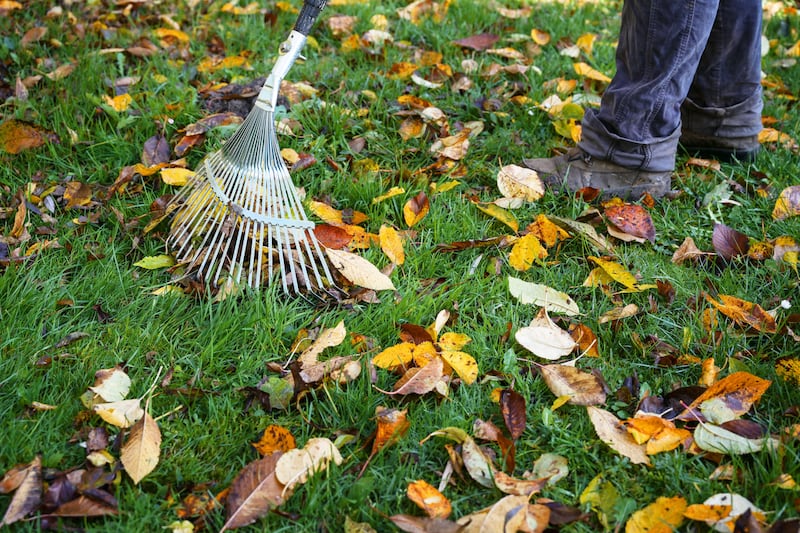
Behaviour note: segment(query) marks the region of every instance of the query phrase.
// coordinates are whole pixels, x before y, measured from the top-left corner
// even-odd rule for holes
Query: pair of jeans
[[[622,11],[619,43],[616,52],[616,73],[603,95],[600,108],[587,110],[582,123],[582,136],[579,147],[592,156],[627,168],[651,171],[673,171],[681,130],[707,136],[732,138],[756,135],[761,129],[761,48],[762,0],[625,0]]]

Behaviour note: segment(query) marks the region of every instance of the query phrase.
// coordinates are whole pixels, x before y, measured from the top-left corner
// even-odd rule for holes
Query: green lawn
[[[633,512],[664,496],[683,496],[690,505],[722,492],[739,493],[767,513],[767,523],[799,516],[800,492],[777,483],[785,473],[800,481],[800,444],[788,436],[780,449],[719,459],[737,472],[729,479],[709,479],[719,463],[679,449],[651,456],[652,467],[633,464],[601,442],[583,406],[552,406],[556,398],[536,370],[540,360],[515,342],[513,332],[530,323],[540,309],[511,297],[506,278],[513,276],[569,293],[583,313],[558,323],[583,323],[597,333],[600,358],[583,357],[576,366],[601,372],[610,391],[604,407],[621,418],[633,416],[640,398],[699,383],[702,360],[712,358],[723,377],[741,369],[773,383],[747,417],[774,435],[797,429],[800,378],[777,375],[776,361],[800,357],[797,340],[789,332],[745,334],[724,316],[710,333],[704,325],[705,294],[734,296],[777,312],[777,323],[800,332],[797,263],[739,257],[725,264],[711,258],[677,264],[670,259],[687,236],[711,253],[713,224],[722,222],[756,242],[800,236],[800,216],[774,221],[772,211],[780,191],[797,183],[797,150],[769,141],[754,164],[705,169],[678,159],[673,188],[680,193],[647,207],[657,232],[654,243],[614,242],[613,257],[576,236],[548,249],[548,258],[522,273],[509,266],[509,247],[474,247],[451,253],[438,251],[437,245],[509,235],[509,228],[470,202],[498,199],[496,176],[501,167],[570,146],[538,104],[555,93],[553,79],[577,80],[575,88],[560,97],[599,96],[604,84],[576,75],[572,64],[580,60],[611,76],[620,2],[528,2],[532,14],[511,19],[479,0],[454,0],[441,21],[426,13],[414,22],[397,15],[406,2],[341,2],[324,10],[305,55],[286,78],[317,90],[280,114],[303,125],[293,136],[280,135],[280,146],[315,157],[317,163],[291,174],[311,199],[366,214],[365,230],[377,234],[382,224],[406,231],[402,207],[422,190],[430,197],[430,210],[405,241],[406,262],[390,274],[397,291],[380,292],[377,304],[349,298],[337,303],[286,297],[276,285],[257,293],[247,290],[217,301],[205,295],[152,294],[164,286],[184,288],[165,268],[146,270],[133,263],[165,253],[166,222],[145,232],[155,202],[177,190],[141,167],[122,188],[113,188],[124,169],[142,162],[147,140],[162,135],[171,148],[170,162],[186,127],[213,113],[202,106],[205,96],[225,83],[245,84],[269,72],[277,46],[295,22],[285,3],[259,3],[252,14],[236,14],[222,2],[74,2],[57,8],[40,1],[0,14],[0,123],[21,120],[51,133],[48,143],[10,154],[18,129],[0,139],[0,473],[41,454],[46,482],[85,464],[84,442],[91,428],[106,427],[111,457],[119,458],[118,430],[88,412],[80,400],[98,370],[123,364],[132,381],[131,398],[156,385],[149,408],[163,435],[159,465],[137,485],[124,473],[105,487],[118,501],[119,516],[64,519],[63,525],[94,531],[135,531],[166,527],[177,519],[185,496],[221,493],[258,454],[251,445],[269,424],[289,428],[300,446],[312,437],[342,438],[343,463],[307,481],[281,508],[248,527],[254,531],[343,531],[346,518],[391,532],[391,514],[424,515],[406,496],[407,484],[421,478],[438,487],[449,457],[442,438],[419,442],[438,429],[454,426],[471,432],[477,418],[503,426],[501,407],[491,399],[495,388],[514,389],[527,401],[527,427],[516,443],[516,478],[546,452],[566,457],[570,474],[535,495],[588,513],[563,529],[574,531],[602,530],[598,517],[579,497],[600,473],[619,493],[608,514],[611,529],[623,527]],[[391,390],[398,376],[369,365],[370,358],[399,342],[402,324],[429,326],[443,309],[452,313],[445,330],[470,336],[466,351],[479,362],[477,382],[453,384],[446,399],[434,393],[403,399],[376,390]],[[343,386],[327,380],[284,409],[267,409],[250,391],[275,373],[267,365],[289,363],[298,334],[332,327],[343,320],[349,337],[321,357],[354,355],[362,364],[360,377]],[[771,48],[764,58],[766,124],[793,139],[800,139],[800,123],[793,95],[800,91],[800,73],[790,48],[800,39],[798,14],[770,2],[764,27]],[[447,173],[437,173],[430,147],[443,130],[403,141],[399,130],[409,108],[397,100],[403,94],[422,98],[441,110],[452,133],[471,120],[484,123],[465,157]],[[628,293],[583,286],[594,265],[587,257],[606,254],[648,284],[664,281],[675,291],[669,299],[654,289]],[[603,205],[549,192],[513,211],[522,230],[540,214],[575,219]],[[407,408],[410,427],[403,438],[380,451],[359,476],[370,453],[377,406]],[[452,502],[454,520],[496,502],[503,494],[456,475],[442,493]],[[422,66],[422,52],[438,52],[453,75],[432,88],[390,74],[394,64],[417,63],[419,75],[431,78],[433,66]],[[452,41],[483,33],[500,36],[494,48],[513,48],[520,60],[454,45]],[[220,126],[184,156],[189,169],[230,135],[233,126]],[[331,19],[339,14],[355,17],[351,31],[362,38],[360,45],[335,31]],[[628,303],[639,306],[635,316],[606,324],[602,314]],[[559,52],[590,32],[597,38],[577,59]],[[37,530],[54,523],[37,512],[11,530]],[[390,262],[377,245],[356,252],[382,269]],[[219,531],[226,519],[220,507],[196,522]],[[112,99],[125,82],[132,100],[117,112]],[[528,64],[527,72],[482,73],[491,66]],[[391,39],[382,45],[374,41],[381,14]],[[396,185],[406,192],[376,204],[372,200]],[[431,183],[460,182],[453,190],[433,193]],[[677,349],[669,362],[663,347],[654,346],[656,338]],[[228,59],[230,66],[207,68],[207,58]],[[548,43],[534,43],[532,29],[548,33]],[[88,197],[68,200],[79,182]],[[24,226],[17,222],[21,197],[26,203]],[[0,494],[0,510],[9,507],[12,494]],[[630,382],[639,384],[632,399],[623,394]],[[57,408],[35,409],[35,401]]]

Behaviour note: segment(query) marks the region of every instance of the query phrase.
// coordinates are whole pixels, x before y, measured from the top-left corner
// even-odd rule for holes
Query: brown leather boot
[[[604,197],[619,197],[625,199],[637,199],[647,193],[657,198],[669,193],[671,186],[671,172],[652,172],[622,167],[611,162],[595,159],[577,146],[562,155],[550,158],[524,159],[523,163],[529,168],[535,170],[548,188],[556,191],[566,189],[574,193],[587,187],[599,189]]]

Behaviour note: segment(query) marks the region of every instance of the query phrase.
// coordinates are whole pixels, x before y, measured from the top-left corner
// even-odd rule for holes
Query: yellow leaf
[[[382,250],[392,262],[398,265],[403,265],[405,258],[402,239],[394,228],[386,225],[382,225],[379,231],[380,246]]]
[[[516,241],[509,255],[509,264],[518,271],[527,271],[533,265],[534,261],[544,259],[548,254],[534,234],[529,233]]]
[[[614,280],[620,283],[629,289],[637,291],[639,290],[636,279],[625,267],[618,263],[593,256],[589,256],[587,257],[601,268]]]
[[[179,30],[168,28],[159,28],[154,31],[156,35],[159,39],[168,40],[175,40],[183,43],[187,43],[190,41],[190,37],[184,32]]]
[[[478,365],[475,359],[470,355],[464,352],[456,351],[443,350],[440,355],[444,361],[448,363],[459,376],[467,384],[471,384],[477,379],[478,373]]]
[[[430,189],[433,194],[439,193],[443,193],[449,191],[453,189],[461,184],[461,182],[457,180],[451,180],[440,184],[435,182],[430,184]]]
[[[775,204],[772,214],[773,219],[778,220],[782,220],[800,214],[800,185],[795,185],[784,188]]]
[[[427,196],[424,191],[419,193],[414,197],[408,200],[404,206],[403,210],[404,220],[409,227],[412,227],[421,221],[428,213],[430,209],[430,204]]]
[[[677,529],[683,523],[684,518],[683,514],[687,507],[687,501],[682,497],[660,497],[653,503],[642,509],[635,512],[628,521],[625,528],[625,533],[671,533]]]
[[[788,383],[792,383],[796,386],[800,387],[800,359],[796,358],[781,358],[776,362],[775,367],[776,374]]]
[[[483,203],[473,202],[479,210],[503,223],[513,230],[516,233],[519,229],[519,223],[515,216],[509,211],[491,203]]]
[[[426,366],[433,360],[438,358],[438,353],[436,348],[432,342],[426,341],[414,346],[412,359],[415,365],[421,368]]]
[[[380,353],[373,357],[372,362],[375,367],[391,370],[407,366],[412,361],[414,354],[415,344],[410,342],[404,342],[385,349]]]
[[[592,56],[593,46],[597,36],[591,33],[585,33],[579,37],[576,41],[576,46],[589,56]]]
[[[572,394],[566,394],[556,398],[553,403],[550,409],[553,411],[568,403],[572,397]]]
[[[104,102],[118,113],[126,111],[129,107],[132,101],[131,94],[126,93],[115,96],[114,98],[104,95],[103,98]]]
[[[175,264],[175,259],[170,255],[162,254],[157,256],[148,256],[135,263],[134,266],[150,270],[170,267]]]
[[[372,203],[373,205],[384,201],[388,199],[405,193],[405,189],[395,186],[388,191],[384,194],[377,197],[373,198]]]
[[[166,184],[176,186],[185,186],[191,178],[195,175],[195,172],[191,170],[183,168],[163,168],[160,173],[162,181]]]
[[[541,46],[545,45],[549,43],[551,38],[550,34],[547,31],[534,28],[530,33],[531,37],[535,43]]]
[[[452,332],[447,332],[442,335],[438,342],[439,346],[444,350],[460,350],[469,343],[471,342],[471,338],[465,334]]]
[[[579,76],[583,76],[587,78],[603,82],[608,83],[612,80],[609,77],[593,68],[587,64],[583,62],[578,62],[573,65],[575,71]]]

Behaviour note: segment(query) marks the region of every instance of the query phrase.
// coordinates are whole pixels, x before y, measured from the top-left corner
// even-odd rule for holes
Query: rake
[[[170,207],[174,214],[166,243],[179,263],[186,264],[186,272],[215,285],[229,279],[257,289],[265,281],[267,285],[279,269],[283,292],[300,294],[303,289],[313,292],[334,284],[322,247],[314,234],[315,223],[307,218],[300,198],[281,155],[277,139],[274,117],[281,82],[301,53],[309,32],[328,0],[305,0],[293,29],[279,48],[279,55],[251,110],[237,131],[219,150],[206,156],[193,177],[172,200]]]

